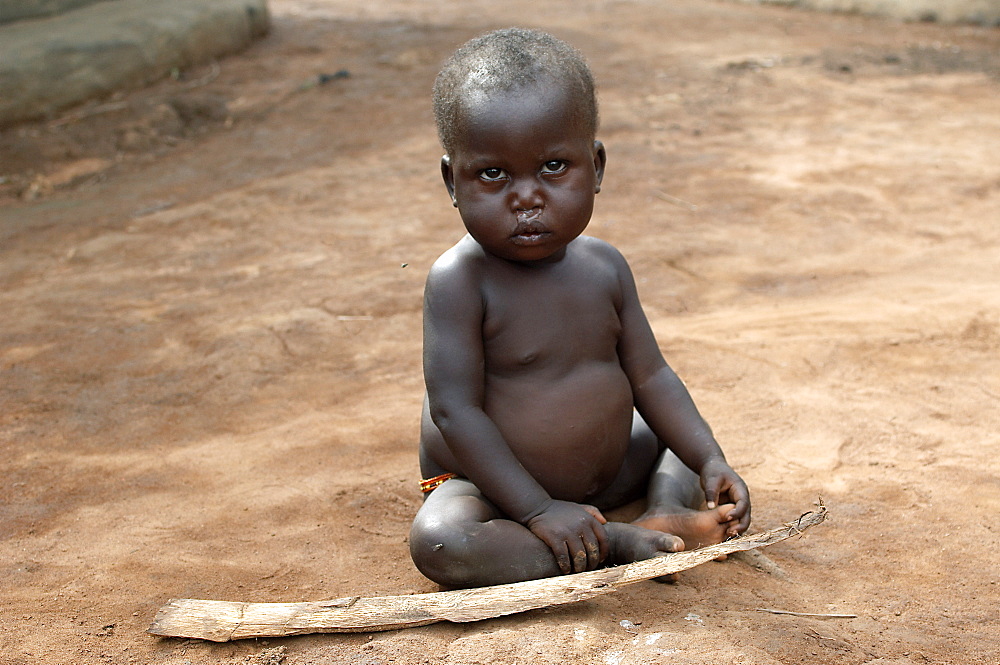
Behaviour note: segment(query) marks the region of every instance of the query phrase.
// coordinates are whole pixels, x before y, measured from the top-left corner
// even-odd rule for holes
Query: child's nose
[[[515,210],[528,210],[542,206],[544,202],[540,184],[536,178],[522,178],[515,181],[512,188],[512,208]]]

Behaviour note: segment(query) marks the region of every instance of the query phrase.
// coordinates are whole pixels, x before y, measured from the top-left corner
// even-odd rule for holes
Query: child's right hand
[[[730,520],[738,520],[737,524],[729,532],[728,536],[736,536],[745,532],[749,526],[751,518],[751,510],[749,492],[746,484],[742,479],[722,457],[712,457],[703,466],[700,474],[708,508],[713,508],[720,504],[731,503],[736,504],[726,517]]]
[[[589,505],[551,499],[535,516],[528,519],[524,525],[550,548],[562,573],[566,574],[596,569],[598,565],[608,557],[609,549],[606,532],[603,526],[607,521],[597,508]]]

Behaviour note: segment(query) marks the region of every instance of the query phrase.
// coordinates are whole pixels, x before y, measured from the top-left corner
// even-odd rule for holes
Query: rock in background
[[[0,0],[0,93],[0,126],[51,114],[86,100],[101,97],[123,88],[139,87],[166,76],[173,70],[195,65],[242,49],[267,32],[270,23],[266,0],[174,0],[168,3],[152,3],[145,0],[114,0],[87,4],[89,0]],[[3,23],[7,18],[69,9],[55,16]]]
[[[0,24],[28,19],[53,16],[88,5],[107,0],[0,0]]]

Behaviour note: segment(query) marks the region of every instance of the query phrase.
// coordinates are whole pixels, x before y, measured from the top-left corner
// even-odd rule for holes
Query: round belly
[[[541,379],[537,376],[488,378],[486,411],[500,430],[512,450],[524,466],[555,499],[581,501],[605,488],[616,476],[628,447],[633,415],[633,397],[627,380],[618,363],[591,363],[556,379]]]

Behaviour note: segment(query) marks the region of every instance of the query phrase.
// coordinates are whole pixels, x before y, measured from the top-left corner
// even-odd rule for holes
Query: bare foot
[[[633,524],[614,522],[608,522],[605,527],[609,540],[610,554],[607,562],[616,565],[625,564],[647,559],[667,553],[677,552],[684,549],[684,543],[680,538],[660,531],[647,529]]]
[[[632,523],[647,529],[660,531],[677,536],[683,540],[685,549],[690,550],[721,542],[735,533],[737,522],[726,517],[734,508],[735,504],[724,504],[712,509],[699,510],[683,509],[673,512],[646,512]]]

